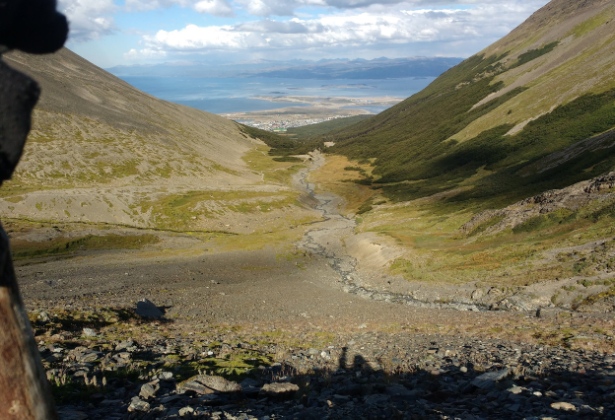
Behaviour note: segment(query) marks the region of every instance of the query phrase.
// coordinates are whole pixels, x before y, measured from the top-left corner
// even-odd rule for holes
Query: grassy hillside
[[[179,232],[253,234],[287,229],[309,216],[297,200],[299,195],[289,186],[291,174],[298,169],[297,162],[274,162],[268,155],[269,148],[257,138],[261,133],[248,133],[237,123],[215,115],[152,98],[66,49],[52,55],[39,56],[11,53],[3,57],[8,64],[29,74],[41,84],[42,96],[33,115],[33,126],[24,155],[12,180],[4,184],[0,192],[0,214],[3,220],[11,220],[13,231],[29,230],[38,226],[62,226],[71,240],[60,239],[58,244],[78,242],[82,247],[93,241],[77,242],[74,231],[84,228],[99,232],[111,226]],[[55,238],[60,229],[49,234]]]
[[[615,35],[614,26],[615,6],[610,2],[597,0],[579,3],[567,0],[554,0],[507,37],[445,73],[423,91],[373,118],[360,123],[336,135],[334,151],[362,161],[370,160],[374,166],[374,181],[382,186],[389,197],[398,200],[407,200],[458,189],[465,192],[454,196],[453,200],[479,199],[476,205],[486,207],[508,204],[548,188],[558,188],[599,174],[614,167],[612,134],[602,140],[599,154],[592,148],[577,148],[576,154],[542,169],[538,163],[593,136],[607,133],[615,127]]]
[[[611,1],[593,0],[589,1],[553,0],[506,37],[443,74],[427,88],[377,116],[326,136],[337,144],[327,151],[354,161],[321,177],[350,203],[359,223],[357,231],[375,233],[395,240],[401,256],[389,262],[389,270],[414,282],[419,281],[431,285],[443,282],[495,290],[503,296],[527,289],[534,306],[554,304],[578,309],[589,303],[604,302],[611,311],[615,294],[615,229],[615,177],[612,172],[615,166],[615,4]],[[364,189],[360,194],[347,188],[350,173],[362,175],[355,183]],[[543,281],[553,282],[548,290],[530,288]],[[331,162],[342,158],[332,155]]]
[[[344,129],[368,118],[370,118],[370,115],[360,115],[356,116],[336,119],[320,123],[297,127],[289,128],[286,133],[298,140],[307,140],[319,136],[325,135],[335,131]]]

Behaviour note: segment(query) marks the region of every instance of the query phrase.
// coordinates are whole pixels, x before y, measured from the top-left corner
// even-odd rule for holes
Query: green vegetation
[[[557,225],[561,225],[568,221],[572,221],[576,218],[576,214],[570,210],[566,209],[561,209],[544,215],[540,215],[529,219],[523,223],[514,227],[512,230],[513,233],[524,233],[537,231]]]
[[[335,119],[325,122],[298,127],[288,128],[287,134],[298,140],[303,141],[309,140],[322,135],[326,135],[337,130],[340,130],[351,126],[357,123],[372,117],[374,115],[359,115],[351,117]]]
[[[12,251],[15,259],[72,254],[81,251],[105,250],[120,249],[139,249],[151,244],[159,243],[159,237],[150,234],[134,235],[122,235],[110,234],[101,236],[93,235],[89,235],[78,238],[60,238],[42,242],[18,241],[12,241]]]
[[[543,47],[536,49],[530,50],[524,53],[519,55],[517,63],[512,67],[517,67],[534,60],[535,59],[550,52],[556,48],[560,41],[556,41],[543,46]]]
[[[468,233],[469,238],[470,237],[478,235],[486,231],[491,227],[495,226],[499,223],[503,221],[505,217],[504,215],[496,215],[486,220],[474,227],[472,231]]]
[[[320,139],[304,141],[299,141],[295,139],[264,130],[244,125],[239,124],[240,128],[244,134],[248,135],[253,138],[262,140],[265,144],[271,148],[269,154],[273,156],[285,156],[306,154],[316,149],[319,149],[323,147],[323,143]]]
[[[296,193],[290,192],[271,193],[255,191],[225,191],[213,190],[211,191],[191,191],[173,194],[166,194],[154,199],[143,200],[140,204],[141,211],[152,210],[151,220],[157,228],[172,231],[192,232],[200,230],[198,219],[203,218],[219,218],[228,212],[245,213],[262,213],[294,205],[296,201]]]
[[[572,34],[576,37],[581,37],[584,35],[589,33],[599,27],[610,21],[612,17],[607,13],[601,13],[592,18],[585,21],[576,26],[572,31]]]
[[[449,203],[471,202],[479,208],[491,208],[504,205],[546,189],[558,188],[607,171],[615,165],[614,148],[603,149],[598,153],[590,149],[581,151],[573,158],[562,162],[545,171],[538,167],[528,172],[527,168],[550,154],[566,148],[595,135],[607,132],[615,126],[615,90],[582,96],[536,119],[515,135],[507,135],[513,125],[506,124],[484,131],[472,139],[462,142],[454,141],[454,135],[481,116],[502,105],[523,92],[525,88],[519,88],[477,107],[473,105],[502,87],[502,82],[494,82],[494,77],[506,70],[498,63],[502,57],[489,57],[475,56],[447,72],[423,91],[365,123],[361,123],[336,134],[336,145],[331,150],[358,160],[374,158],[374,187],[380,187],[388,198],[398,201],[410,200],[469,185],[473,186],[449,199]],[[522,57],[526,60],[539,54],[544,54],[557,45],[553,43]]]

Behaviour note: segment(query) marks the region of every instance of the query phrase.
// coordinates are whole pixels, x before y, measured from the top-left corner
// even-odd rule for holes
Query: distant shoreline
[[[417,79],[418,78],[371,80],[336,80],[332,84],[331,80],[230,77],[223,78],[209,77],[141,77],[129,76],[122,79],[139,89],[160,99],[180,104],[211,113],[224,116],[262,115],[283,114],[307,114],[311,115],[319,113],[353,115],[360,113],[379,113],[419,91],[429,84],[433,78]],[[288,111],[288,107],[301,108],[300,112]]]
[[[351,117],[361,115],[375,115],[375,113],[362,109],[356,109],[340,107],[326,107],[315,105],[302,107],[289,107],[270,110],[223,114],[219,115],[239,123],[271,131],[284,131],[289,128],[315,124],[335,119]]]

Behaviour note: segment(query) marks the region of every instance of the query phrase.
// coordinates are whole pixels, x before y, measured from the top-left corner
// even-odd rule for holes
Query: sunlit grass
[[[112,234],[102,235],[90,235],[74,238],[65,238],[63,237],[42,241],[13,240],[11,245],[13,256],[17,259],[48,256],[54,256],[72,254],[82,251],[103,250],[134,249],[140,249],[149,245],[158,243],[160,240],[157,235],[149,234],[123,235]]]
[[[372,200],[377,198],[379,192],[360,182],[371,179],[372,175],[372,167],[368,164],[360,164],[345,157],[340,155],[328,155],[326,161],[326,163],[320,168],[310,174],[309,181],[315,184],[317,192],[331,192],[343,198],[344,202],[344,208],[340,210],[345,214],[352,213],[363,213],[360,208],[373,205]]]

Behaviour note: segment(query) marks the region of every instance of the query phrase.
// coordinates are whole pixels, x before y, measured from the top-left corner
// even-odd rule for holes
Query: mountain
[[[553,0],[504,38],[442,74],[424,90],[376,116],[324,135],[322,141],[336,144],[328,149],[332,159],[350,159],[343,172],[363,174],[360,182],[371,195],[365,202],[357,202],[356,191],[346,197],[359,217],[358,232],[369,232],[393,239],[403,250],[403,255],[391,262],[390,268],[415,284],[458,284],[469,289],[458,293],[469,301],[472,288],[490,285],[475,293],[488,306],[519,289],[527,290],[524,308],[559,304],[577,308],[588,302],[609,302],[606,307],[613,309],[615,257],[614,229],[615,215],[614,173],[615,163],[615,3],[607,0]],[[535,284],[549,284],[551,289],[532,289]],[[506,305],[514,307],[518,302],[509,301]],[[331,179],[327,181],[331,188],[336,188]],[[494,286],[497,293],[488,296]]]
[[[331,136],[336,143],[334,151],[359,159],[375,159],[374,180],[406,198],[417,198],[438,192],[459,189],[471,179],[472,190],[459,190],[453,199],[462,201],[474,198],[497,197],[507,203],[548,188],[562,187],[599,174],[614,166],[611,129],[615,126],[613,103],[615,95],[615,4],[604,0],[582,1],[554,0],[501,40],[446,72],[423,91],[371,119]],[[590,140],[599,134],[601,140]],[[408,182],[412,184],[390,186]]]
[[[371,60],[343,60],[345,59],[322,61],[299,65],[282,65],[277,68],[252,73],[253,76],[297,79],[378,79],[420,77],[434,77],[439,75],[460,62],[461,58],[441,57],[412,57],[397,59],[380,58]]]
[[[293,195],[284,182],[266,182],[266,171],[256,168],[262,158],[271,166],[270,158],[261,157],[267,149],[263,143],[248,136],[240,125],[224,118],[190,108],[159,100],[140,91],[68,50],[64,49],[53,55],[34,56],[13,52],[3,57],[8,64],[32,76],[42,86],[42,96],[33,114],[33,124],[24,155],[12,180],[0,189],[0,212],[7,217],[21,220],[109,225],[186,231],[234,231],[244,229],[240,222],[254,210],[253,217],[275,218],[276,211],[293,204]],[[267,202],[271,212],[267,215],[255,210],[261,202]]]
[[[191,78],[206,77],[264,77],[298,79],[321,79],[325,80],[346,79],[377,79],[419,77],[436,77],[458,63],[463,59],[452,57],[414,57],[391,59],[383,57],[372,60],[358,59],[325,59],[316,61],[302,60],[268,60],[240,63],[204,63],[198,62],[176,63],[165,63],[153,65],[117,66],[107,69],[111,73],[119,77],[153,76],[164,77],[187,77]]]

